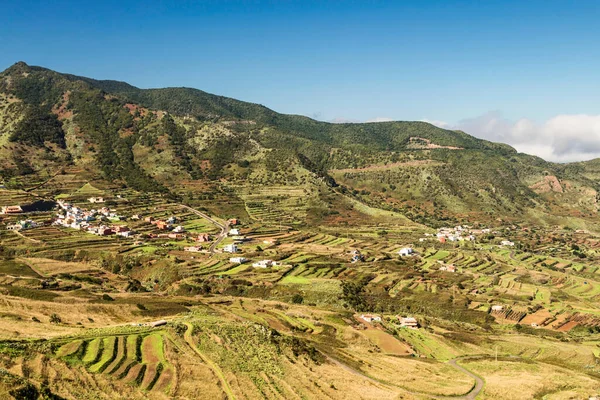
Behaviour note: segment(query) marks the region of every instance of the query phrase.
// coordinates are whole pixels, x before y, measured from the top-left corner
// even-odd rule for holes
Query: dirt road
[[[210,253],[214,253],[217,246],[226,238],[229,231],[229,226],[227,223],[223,224],[217,221],[206,214],[202,212],[185,205],[182,205],[183,208],[191,212],[200,217],[205,219],[217,227],[221,230],[215,241],[211,245],[209,249]]]

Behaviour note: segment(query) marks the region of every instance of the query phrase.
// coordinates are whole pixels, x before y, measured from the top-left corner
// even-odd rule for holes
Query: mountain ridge
[[[340,213],[340,195],[349,196],[370,206],[401,213],[418,222],[440,224],[448,218],[458,220],[468,213],[490,218],[519,216],[538,219],[538,214],[570,217],[575,203],[591,216],[598,211],[597,194],[600,189],[600,165],[596,162],[558,164],[518,152],[509,145],[479,139],[461,131],[446,130],[425,122],[396,121],[371,123],[328,123],[297,115],[280,114],[264,106],[188,88],[140,89],[125,82],[94,79],[65,74],[19,62],[0,73],[0,118],[7,122],[0,132],[0,154],[6,158],[0,166],[0,173],[7,180],[30,174],[42,177],[54,170],[70,165],[83,169],[89,177],[127,185],[136,190],[166,192],[179,195],[185,191],[184,181],[195,181],[214,186],[252,186],[264,188],[283,185],[310,192],[312,199],[305,208],[329,216]],[[554,177],[559,184],[548,186],[546,176]]]

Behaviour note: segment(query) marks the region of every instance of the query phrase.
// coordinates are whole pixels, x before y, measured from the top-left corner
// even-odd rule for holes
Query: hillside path
[[[215,253],[215,250],[219,243],[223,241],[227,236],[229,229],[229,223],[222,224],[204,213],[195,209],[185,205],[180,205],[185,209],[205,219],[220,229],[221,231],[217,237],[217,238],[211,245],[209,249],[210,253]]]
[[[187,329],[184,335],[184,338],[186,342],[194,351],[207,365],[213,371],[220,381],[222,385],[222,388],[227,395],[230,400],[235,400],[236,398],[220,367],[217,365],[199,350],[196,346],[193,340],[192,335],[193,326],[188,322],[186,322]]]

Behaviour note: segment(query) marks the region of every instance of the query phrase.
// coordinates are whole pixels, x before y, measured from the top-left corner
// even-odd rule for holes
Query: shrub
[[[301,304],[303,301],[303,297],[299,294],[294,294],[292,298],[292,302],[295,304]]]
[[[57,324],[61,323],[62,321],[62,320],[59,315],[58,315],[54,313],[50,316],[50,323]]]

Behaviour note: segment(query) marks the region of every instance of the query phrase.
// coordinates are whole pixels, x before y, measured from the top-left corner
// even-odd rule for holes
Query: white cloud
[[[587,160],[600,157],[600,115],[587,115],[583,114],[567,115],[558,115],[540,124],[525,118],[514,121],[502,117],[501,112],[493,111],[477,117],[463,120],[454,125],[446,125],[432,124],[449,129],[457,129],[480,138],[511,145],[521,152],[536,155],[549,161],[566,162]]]
[[[366,123],[383,122],[389,122],[394,121],[394,119],[387,117],[378,117],[365,121]]]

